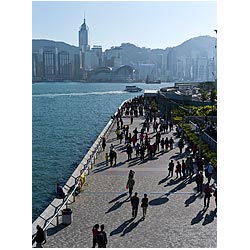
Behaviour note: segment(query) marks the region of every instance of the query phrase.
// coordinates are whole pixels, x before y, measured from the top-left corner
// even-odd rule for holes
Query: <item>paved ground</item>
[[[163,154],[159,151],[155,158],[142,163],[134,157],[130,162],[127,162],[127,155],[125,151],[124,144],[119,144],[114,133],[115,126],[108,139],[107,150],[109,149],[109,145],[113,142],[118,153],[117,166],[112,168],[105,165],[105,152],[100,153],[95,165],[87,177],[86,185],[83,192],[76,197],[76,201],[69,206],[73,212],[73,222],[68,226],[60,225],[56,227],[47,229],[47,242],[44,247],[53,248],[92,247],[92,228],[95,223],[105,224],[105,230],[108,236],[108,247],[113,248],[170,247],[178,248],[183,247],[204,248],[217,247],[217,212],[214,199],[215,198],[211,197],[210,206],[207,210],[203,211],[203,196],[196,193],[196,185],[193,179],[186,179],[166,178],[168,172],[167,167],[170,159],[185,159],[185,154],[179,155],[179,150],[176,148]],[[149,204],[145,220],[141,219],[142,215],[142,211],[139,207],[138,216],[133,221],[131,218],[131,206],[125,187],[127,179],[128,173],[131,168],[135,171],[135,184],[134,191],[138,192],[140,200],[145,192],[148,194]],[[135,118],[133,123],[130,127],[130,131],[137,127],[139,131],[142,118]],[[172,132],[161,135],[165,138],[173,136]],[[130,124],[130,119],[124,117],[124,124]],[[154,137],[153,132],[149,136]],[[213,184],[213,178],[211,184]]]

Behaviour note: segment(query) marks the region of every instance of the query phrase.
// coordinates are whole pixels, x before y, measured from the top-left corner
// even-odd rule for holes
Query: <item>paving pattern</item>
[[[115,135],[116,124],[111,132],[107,141],[107,151],[111,143],[114,145],[118,155],[116,167],[106,166],[105,159],[105,151],[100,153],[95,164],[90,173],[86,178],[86,184],[83,191],[76,197],[76,201],[68,206],[73,210],[72,219],[72,223],[66,227],[61,224],[55,227],[50,227],[47,231],[47,243],[42,247],[47,248],[72,248],[76,247],[87,248],[92,247],[92,228],[95,223],[104,224],[108,237],[108,248],[155,248],[159,247],[188,248],[213,248],[217,247],[217,210],[215,204],[214,197],[211,197],[209,209],[203,211],[203,195],[198,195],[196,191],[196,185],[194,178],[190,179],[185,179],[173,177],[167,179],[169,159],[173,159],[175,164],[177,160],[185,159],[185,153],[180,155],[179,150],[176,146],[170,152],[157,152],[156,156],[151,160],[147,160],[143,163],[133,154],[133,159],[127,163],[127,156],[124,143],[120,144]],[[138,214],[136,218],[132,220],[131,206],[126,189],[125,189],[128,173],[131,168],[135,171],[135,182],[134,191],[137,192],[140,199],[142,198],[144,193],[148,193],[149,205],[145,220],[142,220],[142,210],[139,206]],[[129,118],[123,118],[125,124],[130,125],[130,133],[136,126],[140,132],[140,127],[143,120],[142,118],[135,118],[132,126]],[[173,136],[173,132],[162,134],[163,138]],[[151,127],[150,136],[154,139],[154,134]],[[214,178],[210,183],[213,184]]]

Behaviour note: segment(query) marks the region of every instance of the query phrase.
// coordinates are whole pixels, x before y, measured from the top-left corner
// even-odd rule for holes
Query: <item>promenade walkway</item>
[[[108,248],[134,248],[183,247],[187,248],[191,247],[204,248],[217,247],[217,210],[215,204],[214,197],[211,197],[209,208],[204,211],[203,195],[198,195],[196,191],[196,185],[194,178],[188,179],[176,178],[175,173],[173,178],[166,178],[168,173],[168,163],[172,158],[176,166],[176,160],[181,160],[186,158],[186,153],[179,155],[179,148],[175,145],[174,149],[168,152],[163,153],[158,151],[153,160],[146,160],[143,164],[140,159],[135,157],[135,151],[131,161],[127,163],[127,155],[124,142],[120,143],[116,138],[115,130],[117,125],[115,124],[108,138],[106,150],[100,153],[94,166],[86,178],[86,184],[83,191],[76,197],[76,201],[69,206],[73,212],[73,219],[71,224],[67,226],[60,224],[55,227],[50,227],[47,231],[47,243],[42,247],[47,248],[70,248],[77,247],[85,248],[92,247],[92,228],[94,224],[104,224],[108,239]],[[148,193],[149,205],[145,220],[142,220],[142,210],[139,206],[138,215],[133,221],[131,218],[131,204],[128,198],[127,190],[125,188],[129,170],[131,169],[135,171],[135,181],[134,192],[137,192],[141,202],[144,193]],[[116,167],[106,166],[105,159],[105,153],[109,151],[111,143],[113,144],[117,153],[117,163]],[[123,118],[124,125],[129,125],[131,134],[136,126],[140,132],[143,117],[137,117],[131,126],[129,118]],[[161,134],[165,138],[175,137],[172,132]],[[148,135],[155,141],[155,137],[151,127]],[[213,178],[210,184],[213,184],[214,180]],[[179,139],[175,139],[176,144]]]

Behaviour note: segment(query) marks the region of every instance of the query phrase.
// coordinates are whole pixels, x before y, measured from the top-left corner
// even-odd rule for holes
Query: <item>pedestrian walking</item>
[[[197,161],[197,165],[198,171],[203,171],[204,163],[204,158],[199,157]]]
[[[145,219],[146,213],[148,206],[148,201],[147,194],[144,194],[144,198],[142,198],[141,203],[141,205],[143,213],[143,219]]]
[[[131,114],[130,119],[130,124],[133,124],[133,116]]]
[[[134,195],[131,199],[132,213],[132,218],[136,218],[138,211],[139,202],[139,198],[137,196],[138,193],[136,191]]]
[[[122,143],[123,137],[124,132],[122,130],[119,135],[120,145]]]
[[[128,144],[127,146],[126,153],[127,151],[128,160],[129,162],[132,158],[132,154],[133,150],[131,144]]]
[[[207,183],[204,190],[205,195],[204,198],[204,208],[207,207],[208,209],[210,201],[210,197],[212,196],[211,192],[212,192],[210,187],[209,184],[210,183]]]
[[[214,169],[211,163],[212,162],[209,162],[205,169],[205,176],[207,177],[208,181],[209,184],[211,180],[211,179]]]
[[[97,240],[98,248],[106,248],[107,242],[107,235],[105,231],[104,230],[104,225],[102,224],[100,228],[102,229],[98,232],[97,236]]]
[[[117,154],[115,150],[112,151],[113,155],[114,163],[114,168],[116,166],[117,158]]]
[[[131,170],[129,172],[128,179],[132,178],[133,180],[135,172],[136,171]]]
[[[194,165],[192,157],[188,156],[186,162],[188,174],[191,179],[194,173]]]
[[[110,151],[109,155],[110,161],[110,166],[112,167],[113,166],[114,154],[113,152],[115,151],[111,150]]]
[[[136,157],[138,157],[140,153],[140,144],[137,142],[136,146],[135,144]]]
[[[93,240],[93,244],[92,248],[96,248],[95,247],[97,243],[97,238],[99,226],[99,224],[95,224],[92,229]]]
[[[135,182],[136,181],[132,178],[128,178],[127,184],[126,185],[129,190],[129,197],[133,196],[132,195],[133,189]]]
[[[173,148],[174,141],[172,137],[171,137],[169,141],[170,149],[171,151]]]
[[[105,150],[106,144],[106,138],[104,137],[102,137],[102,146],[103,152]]]
[[[137,143],[138,137],[138,133],[137,126],[133,131],[134,136],[135,134],[136,141]]]
[[[161,146],[161,150],[163,154],[164,151],[165,141],[163,137],[160,142]]]
[[[106,158],[106,166],[108,166],[109,159],[109,155],[106,151],[105,160]]]
[[[178,175],[179,173],[181,178],[181,165],[179,161],[177,161],[176,170],[175,170],[177,177],[176,178],[180,177]]]
[[[184,147],[184,143],[183,139],[180,139],[178,143],[179,151],[180,149],[180,154],[182,154],[182,150]]]
[[[36,228],[37,230],[36,235],[32,242],[33,245],[35,241],[36,243],[36,248],[43,248],[42,245],[46,243],[46,237],[45,233],[42,228],[41,228],[38,224]]]
[[[183,177],[186,178],[186,168],[187,168],[186,164],[184,160],[182,160],[182,169],[181,167]]]
[[[143,163],[145,159],[145,148],[143,144],[142,144],[140,148],[140,158]]]
[[[168,169],[169,170],[168,175],[168,176],[172,175],[170,176],[173,177],[174,163],[172,159],[171,161],[168,166],[169,166]]]
[[[165,142],[165,146],[166,152],[168,151],[169,143],[169,141],[167,137],[166,136],[165,140],[164,144]]]
[[[202,171],[199,171],[196,175],[195,179],[197,186],[197,193],[201,192],[200,193],[201,195],[202,191],[203,181],[204,179]]]

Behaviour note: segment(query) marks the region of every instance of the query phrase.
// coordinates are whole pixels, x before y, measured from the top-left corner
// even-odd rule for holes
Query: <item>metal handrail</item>
[[[203,131],[201,131],[201,136],[203,139],[203,140],[207,142],[212,149],[216,150],[217,146],[217,142],[210,136],[205,132]],[[189,120],[189,121],[192,125],[193,126],[194,126],[197,131],[199,130],[199,126],[196,125],[196,124]]]
[[[81,174],[86,170],[90,170],[88,169],[92,167],[92,159],[96,159],[99,152],[99,149],[101,145],[101,141],[102,137],[107,135],[109,133],[113,126],[115,122],[115,120],[111,118],[103,130],[97,138],[95,142],[96,146],[92,149],[93,145],[92,146],[85,156],[91,151],[91,153],[87,160],[86,164],[84,164],[84,166],[81,162],[79,165],[83,165],[83,169],[80,169],[80,175],[76,177],[75,178],[72,174],[69,179],[72,177],[75,179],[75,184],[71,186],[71,187],[66,184],[67,187],[69,187],[69,190],[74,186],[73,190],[72,190],[67,194],[66,199],[64,199],[62,203],[57,206],[52,205],[54,204],[49,204],[50,207],[50,205],[54,207],[55,207],[55,213],[50,217],[46,219],[44,218],[40,215],[39,217],[43,219],[45,222],[45,226],[43,227],[43,231],[46,231],[50,224],[52,224],[52,222],[57,216],[57,225],[58,223],[58,218],[60,211],[61,213],[62,208],[66,206],[67,209],[68,202],[72,195],[73,195],[74,198],[73,203],[75,200],[75,191],[79,184]],[[131,99],[127,99],[120,105],[119,109],[123,106],[125,102],[129,101]],[[35,232],[32,236],[32,240],[36,234]],[[118,111],[116,111],[114,115],[115,116],[117,115]]]

